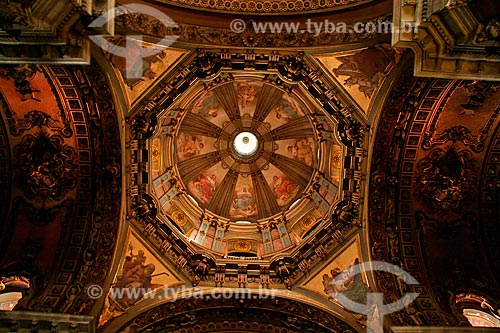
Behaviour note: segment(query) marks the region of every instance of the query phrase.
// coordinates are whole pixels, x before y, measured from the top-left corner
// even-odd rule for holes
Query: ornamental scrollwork
[[[127,15],[123,15],[116,18],[116,22],[127,28],[152,36],[161,37],[172,35],[178,36],[177,41],[182,41],[196,44],[245,47],[266,47],[270,48],[283,47],[306,47],[326,45],[344,44],[348,41],[353,43],[375,38],[382,34],[377,32],[368,32],[352,34],[351,31],[355,31],[353,25],[349,24],[341,31],[334,33],[322,33],[318,35],[313,32],[302,30],[298,33],[273,33],[269,32],[263,33],[254,31],[250,20],[246,24],[248,28],[241,33],[234,33],[229,29],[199,26],[199,25],[178,24],[175,28],[167,27],[161,22],[146,15],[137,13],[127,13]],[[363,26],[369,26],[373,24],[377,26],[389,23],[393,19],[389,13],[363,22]]]
[[[368,2],[361,0],[334,0],[316,1],[312,0],[308,1],[300,1],[294,2],[279,0],[263,0],[241,1],[210,1],[188,0],[170,0],[164,2],[193,7],[200,9],[215,10],[219,11],[243,13],[260,13],[278,13],[280,14],[323,10],[338,7],[342,7],[348,5],[354,5],[358,3]]]
[[[476,137],[472,134],[471,130],[466,127],[462,125],[458,125],[449,128],[439,134],[437,134],[435,138],[430,138],[430,135],[426,135],[422,144],[423,148],[428,150],[437,145],[445,143],[449,141],[456,142],[461,142],[465,145],[470,147],[475,152],[481,152],[484,148],[484,141],[487,137],[480,135]]]
[[[476,192],[477,184],[475,173],[479,166],[472,156],[472,153],[468,150],[460,150],[453,146],[446,148],[437,148],[431,151],[429,155],[417,164],[417,173],[415,187],[416,196],[430,205],[432,209],[446,212],[457,208],[472,198]]]
[[[27,198],[42,202],[58,201],[62,199],[67,192],[76,186],[77,180],[77,155],[75,149],[66,144],[60,136],[56,135],[51,135],[41,132],[35,135],[29,134],[23,137],[22,142],[15,146],[14,150],[16,158],[15,162],[17,173],[14,178],[16,183],[23,191]]]

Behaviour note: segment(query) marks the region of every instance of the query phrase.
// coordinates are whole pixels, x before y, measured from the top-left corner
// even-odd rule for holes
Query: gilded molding
[[[158,2],[186,7],[199,10],[208,10],[220,12],[228,12],[240,14],[255,14],[259,13],[274,14],[283,14],[302,13],[341,9],[349,6],[358,5],[371,2],[373,0],[313,0],[299,1],[271,0],[231,1],[187,0],[159,0]]]
[[[218,45],[223,46],[241,47],[282,48],[300,48],[320,46],[329,46],[350,43],[357,43],[380,37],[388,36],[389,32],[385,33],[371,32],[356,33],[352,32],[354,27],[351,23],[346,26],[346,32],[342,32],[328,33],[322,32],[317,35],[312,31],[303,30],[298,33],[257,33],[252,29],[247,27],[247,29],[241,33],[232,32],[230,29],[226,29],[195,25],[180,24],[175,28],[167,27],[159,21],[151,17],[136,13],[129,13],[127,16],[121,16],[116,18],[117,23],[129,29],[151,36],[162,38],[169,35],[174,35],[178,36],[176,42],[209,46]],[[373,24],[377,25],[382,23],[391,21],[391,15],[387,14],[362,22],[367,26]],[[246,25],[251,27],[251,20],[249,20]]]
[[[411,1],[395,0],[393,8],[393,23],[392,46],[410,48],[415,52],[414,70],[415,76],[455,79],[482,80],[500,81],[500,56],[495,51],[498,47],[498,22],[493,21],[485,27],[478,21],[473,11],[465,0],[450,0],[446,7],[427,16],[426,9],[427,4],[426,0]]]

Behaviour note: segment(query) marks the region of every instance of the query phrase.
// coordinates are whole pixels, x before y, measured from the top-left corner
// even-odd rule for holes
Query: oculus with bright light
[[[233,141],[233,147],[238,156],[242,158],[248,158],[253,157],[258,150],[259,142],[257,138],[253,133],[244,131],[236,135]]]

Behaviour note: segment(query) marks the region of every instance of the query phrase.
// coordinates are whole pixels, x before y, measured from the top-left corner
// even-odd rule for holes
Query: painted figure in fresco
[[[192,109],[192,112],[206,118],[217,117],[218,113],[217,112],[218,107],[219,109],[219,104],[213,95],[210,94],[194,105]]]
[[[127,256],[123,265],[122,272],[126,272],[132,269],[136,266],[145,264],[146,258],[143,250],[139,250],[137,255],[134,255],[131,250],[130,255],[131,256]]]
[[[7,67],[0,69],[0,77],[8,79],[12,78],[17,92],[21,95],[21,101],[33,100],[38,102],[42,101],[35,96],[35,92],[39,92],[41,91],[32,87],[31,82],[35,77],[36,73],[40,70],[34,65],[25,64],[14,67]]]
[[[131,245],[130,247],[130,252],[128,256],[126,256],[125,261],[122,267],[122,272],[117,278],[114,288],[127,289],[136,289],[131,293],[124,292],[122,297],[119,299],[115,299],[121,306],[128,307],[132,306],[143,297],[145,293],[159,286],[151,283],[152,275],[155,270],[154,263],[146,264],[146,258],[143,251],[140,249],[136,255],[133,254]]]
[[[152,80],[157,76],[155,65],[163,60],[166,55],[163,49],[158,48],[158,53],[147,57],[142,57],[142,49],[143,47],[140,41],[127,40],[121,36],[115,44],[127,48],[127,58],[114,55],[109,56],[111,61],[120,72],[126,84],[131,90],[137,84],[145,79]]]
[[[255,86],[247,83],[248,82],[237,82],[235,86],[238,99],[241,109],[243,109],[254,101],[257,95],[257,92]]]
[[[311,166],[312,166],[314,158],[313,153],[312,143],[306,139],[298,139],[294,145],[292,145],[288,146],[288,150],[296,160],[303,161],[306,165]]]
[[[472,81],[474,82],[464,85],[464,88],[467,94],[467,102],[460,105],[463,110],[459,115],[468,115],[475,116],[477,111],[482,105],[487,97],[491,96],[495,94],[500,90],[500,86],[488,82],[482,81]]]
[[[337,267],[331,270],[331,276],[324,274],[322,280],[324,291],[330,298],[337,299],[339,294],[341,293],[353,301],[362,304],[366,304],[367,298],[368,287],[362,280],[361,274],[355,271],[354,267],[359,264],[359,260],[357,257],[353,264],[344,271],[342,271]]]
[[[247,187],[243,187],[241,191],[237,192],[236,195],[234,199],[233,208],[239,212],[240,213],[244,214],[249,215],[253,213],[255,209],[255,201],[251,192],[248,191]]]
[[[300,114],[297,107],[294,102],[287,100],[289,99],[281,98],[277,105],[275,109],[276,117],[277,119],[281,119],[281,118],[289,120],[295,119],[299,118]]]
[[[367,98],[371,97],[375,90],[378,86],[383,80],[385,76],[381,73],[376,73],[370,80],[364,77],[350,77],[343,82],[347,87],[351,87],[358,84],[358,90],[363,93]]]
[[[211,198],[215,191],[217,185],[216,182],[216,174],[205,175],[207,174],[202,174],[197,177],[193,182],[193,186],[196,192],[196,196],[204,202],[208,202]]]
[[[201,137],[184,133],[180,137],[177,144],[178,149],[180,153],[181,157],[186,158],[199,155],[200,152],[204,147],[203,139]]]
[[[296,186],[291,180],[286,177],[283,177],[276,175],[273,178],[273,189],[277,199],[279,199],[285,201],[289,199],[293,196],[293,193],[296,188]]]
[[[399,61],[400,55],[397,50],[392,48],[388,45],[381,44],[374,47],[370,47],[355,54],[335,58],[342,63],[337,68],[333,68],[333,73],[337,76],[350,76],[343,82],[347,87],[358,86],[358,91],[362,92],[366,97],[370,98],[373,94],[375,90],[386,76],[392,65]]]

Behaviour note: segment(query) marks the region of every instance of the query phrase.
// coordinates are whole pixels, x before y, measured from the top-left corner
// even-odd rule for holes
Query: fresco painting
[[[292,156],[295,159],[304,163],[309,166],[313,166],[314,156],[314,143],[312,138],[303,138],[295,140],[296,142],[292,145],[288,145],[287,148],[288,154]]]
[[[304,137],[299,139],[290,139],[277,141],[278,147],[276,153],[301,162],[309,166],[312,166],[314,161],[314,142],[313,138]]]
[[[177,155],[179,162],[184,160],[208,153],[214,151],[214,146],[216,141],[214,138],[197,135],[181,132],[178,136],[176,143]]]
[[[272,128],[276,128],[280,126],[288,123],[305,115],[301,109],[304,108],[296,99],[293,99],[286,95],[283,95],[278,102],[272,109],[264,121],[270,123]]]
[[[337,80],[366,112],[369,108],[371,99],[379,88],[384,80],[392,69],[399,61],[403,52],[397,48],[393,48],[388,44],[380,44],[373,47],[369,47],[352,51],[317,56],[316,58]]]
[[[230,209],[229,216],[233,218],[247,218],[255,216],[257,214],[257,210],[255,197],[255,193],[252,182],[251,177],[241,177],[241,175],[238,179],[233,196],[233,201]]]
[[[208,172],[204,172],[198,176],[192,181],[190,182],[188,186],[196,198],[200,200],[203,203],[208,203],[212,197],[215,191],[219,184],[216,174]]]
[[[364,273],[356,274],[355,270],[355,266],[360,263],[361,251],[359,236],[357,236],[337,257],[333,259],[318,273],[305,282],[302,288],[312,291],[330,300],[335,301],[340,293],[357,303],[366,304],[367,293],[369,288],[366,282],[366,277]]]
[[[253,116],[259,95],[262,84],[261,82],[253,81],[235,81],[234,85],[236,92],[238,101],[238,105],[241,115],[245,114],[249,114]]]
[[[136,84],[146,79],[153,80],[158,75],[157,70],[157,63],[165,58],[165,49],[157,46],[156,45],[157,53],[147,57],[141,57],[141,51],[145,44],[139,41],[131,42],[127,44],[127,40],[123,37],[120,37],[116,42],[117,46],[123,47],[127,47],[127,58],[111,54],[110,55],[110,59],[112,63],[120,72],[127,86],[132,90]],[[148,46],[152,48],[156,46]]]
[[[127,45],[127,39],[123,36],[118,36],[109,40],[110,43],[121,47],[127,47],[127,58],[122,57],[106,52],[106,55],[117,72],[120,80],[122,81],[125,94],[128,99],[128,104],[132,105],[164,72],[171,68],[173,64],[177,63],[187,52],[185,50],[181,50],[170,47],[168,49],[159,45],[140,41],[131,42]],[[158,52],[148,57],[142,57],[142,48],[156,48]]]
[[[132,233],[128,237],[126,244],[128,244],[122,258],[122,262],[111,288],[131,289],[135,292],[128,293],[124,292],[122,298],[112,297],[111,291],[105,299],[103,312],[99,319],[98,326],[102,326],[108,321],[113,318],[121,315],[130,307],[144,299],[145,292],[147,292],[166,286],[172,287],[179,286],[184,283],[169,269],[157,259],[143,242],[136,234]]]
[[[215,98],[212,93],[207,93],[204,97],[200,98],[198,102],[192,106],[190,111],[209,120],[218,116],[218,113],[221,112],[220,105]]]
[[[229,119],[223,107],[217,100],[212,92],[203,92],[201,96],[197,98],[195,103],[188,108],[189,111],[199,116],[200,116],[214,124],[221,127],[224,122],[229,121]]]
[[[117,300],[122,306],[127,307],[132,306],[144,296],[144,290],[152,290],[161,287],[162,284],[152,282],[152,276],[156,268],[154,264],[146,262],[146,257],[142,249],[137,250],[129,243],[128,249],[129,251],[125,258],[120,275],[118,275],[115,284],[115,288],[131,288],[138,289],[138,293],[134,295],[124,295],[124,297]]]
[[[357,303],[366,304],[368,288],[367,284],[363,280],[361,274],[357,274],[355,267],[360,264],[359,258],[355,258],[353,263],[345,269],[341,269],[340,267],[334,267],[330,270],[330,274],[326,273],[322,274],[322,282],[325,293],[332,299],[337,299],[340,293]]]
[[[278,206],[282,207],[292,203],[293,200],[295,199],[301,188],[300,186],[278,169],[274,166],[270,166],[269,170],[263,170],[263,173],[267,181],[269,186],[273,192],[277,201]]]
[[[223,169],[220,163],[206,170],[202,173],[197,176],[187,184],[189,190],[192,194],[198,201],[202,205],[206,205],[211,199],[218,188],[224,177],[228,169]]]
[[[291,120],[299,118],[302,114],[296,102],[291,99],[287,97],[282,97],[279,101],[274,110],[274,112],[276,119],[285,119],[287,122]]]

